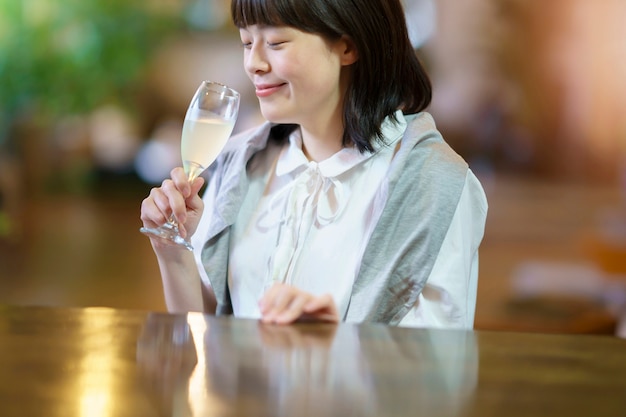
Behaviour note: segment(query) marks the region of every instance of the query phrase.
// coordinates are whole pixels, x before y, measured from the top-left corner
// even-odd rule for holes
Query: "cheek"
[[[294,81],[300,78],[304,78],[306,76],[308,68],[311,64],[310,60],[305,57],[293,56],[288,57],[284,57],[282,58],[274,64],[274,71],[280,74],[280,76],[288,79]]]
[[[340,65],[332,60],[318,55],[314,57],[305,57],[298,60],[290,62],[285,68],[294,84],[298,84],[302,87],[306,86],[306,89],[311,91],[311,93],[318,93],[324,90],[332,89],[339,84],[340,72]]]

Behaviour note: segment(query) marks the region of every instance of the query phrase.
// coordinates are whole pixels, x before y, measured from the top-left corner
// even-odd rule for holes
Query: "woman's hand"
[[[266,323],[288,324],[298,320],[310,320],[337,323],[339,318],[336,306],[332,297],[327,294],[319,296],[315,296],[311,294],[300,290],[292,286],[284,284],[276,284],[266,292],[259,302],[260,311],[262,316],[261,320]]]
[[[151,228],[159,226],[166,222],[172,215],[176,217],[181,235],[186,238],[194,233],[198,225],[204,206],[203,202],[198,193],[204,182],[204,178],[198,177],[190,184],[182,168],[178,167],[171,170],[171,178],[164,180],[161,186],[153,188],[148,197],[143,200],[141,207],[141,217],[144,227]]]

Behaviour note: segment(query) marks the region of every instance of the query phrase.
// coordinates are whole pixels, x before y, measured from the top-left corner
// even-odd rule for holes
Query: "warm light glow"
[[[83,417],[103,417],[112,415],[114,406],[112,393],[115,383],[115,363],[117,352],[115,343],[111,343],[111,335],[115,334],[114,328],[116,324],[112,314],[103,314],[103,310],[86,309],[81,312],[80,319],[81,328],[80,335],[83,352],[78,370],[77,391],[76,396],[78,403],[79,415]]]
[[[568,2],[568,13],[564,15],[563,29],[556,35],[558,48],[554,48],[557,59],[555,63],[556,68],[561,74],[561,81],[565,87],[563,106],[563,121],[565,132],[572,140],[584,142],[586,149],[594,154],[598,161],[613,163],[617,154],[625,150],[626,134],[626,125],[622,114],[626,101],[626,84],[624,73],[626,66],[626,47],[622,41],[626,35],[626,30],[622,22],[626,13],[626,4],[620,0],[609,0],[601,2],[578,1]]]
[[[197,313],[188,313],[187,319],[193,338],[197,356],[197,363],[190,377],[188,397],[188,401],[194,417],[218,415],[224,415],[227,409],[220,399],[212,395],[212,391],[208,385],[207,371],[208,372],[206,360],[207,356],[205,340],[205,336],[209,330],[208,320],[203,314]]]
[[[81,402],[80,407],[80,416],[102,417],[110,415],[111,401],[110,395],[103,391],[95,389],[97,390],[87,390],[80,399]]]

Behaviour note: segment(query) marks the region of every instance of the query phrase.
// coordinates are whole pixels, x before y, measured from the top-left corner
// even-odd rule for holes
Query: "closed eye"
[[[267,42],[267,46],[271,48],[277,48],[286,43],[286,41],[280,41],[278,42]]]

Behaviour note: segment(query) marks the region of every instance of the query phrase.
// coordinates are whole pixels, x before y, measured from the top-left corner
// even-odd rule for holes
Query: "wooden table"
[[[117,416],[382,416],[626,416],[626,341],[606,336],[581,336],[475,331],[414,330],[375,325],[327,325],[303,323],[291,326],[270,326],[251,320],[212,317],[198,314],[174,315],[98,308],[72,309],[21,307],[0,307],[0,416],[92,417]]]

